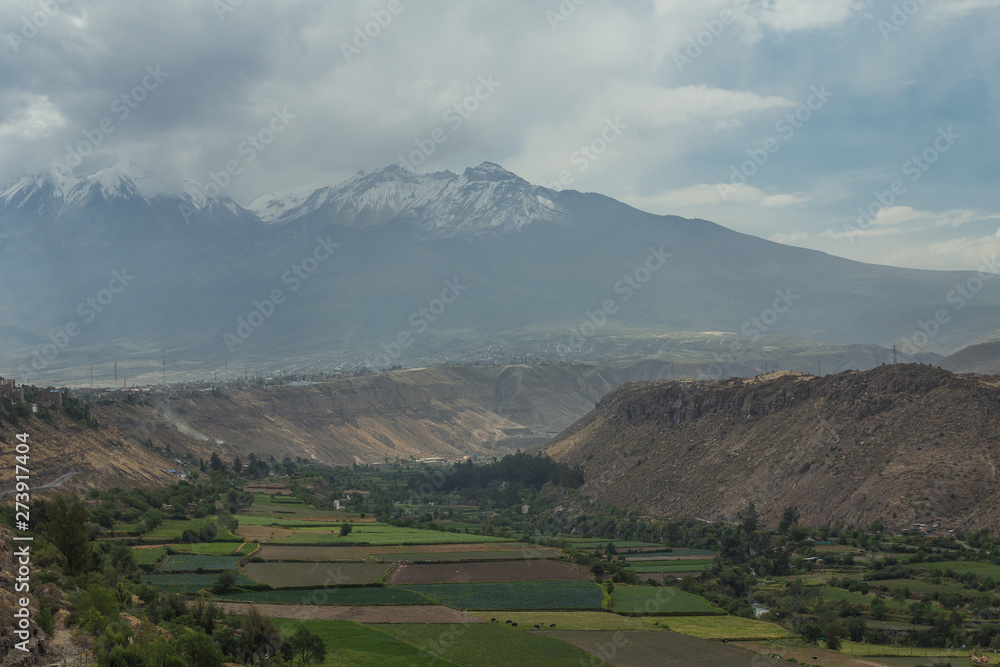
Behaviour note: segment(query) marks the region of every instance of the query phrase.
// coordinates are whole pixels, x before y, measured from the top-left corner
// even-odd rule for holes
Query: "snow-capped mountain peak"
[[[300,190],[275,193],[255,200],[247,207],[265,221],[282,224],[307,216],[319,216],[347,226],[364,227],[400,220],[415,223],[425,234],[436,237],[466,236],[517,231],[534,222],[568,220],[568,215],[548,197],[540,197],[538,188],[495,163],[485,162],[477,166],[468,168],[460,175],[447,171],[419,175],[396,165],[357,174],[336,186],[317,189],[309,193]]]

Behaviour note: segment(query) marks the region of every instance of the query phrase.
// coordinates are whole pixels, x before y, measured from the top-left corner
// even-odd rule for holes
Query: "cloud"
[[[797,31],[827,29],[837,26],[847,21],[850,17],[864,8],[864,4],[856,0],[771,0],[762,4],[755,14],[760,22],[777,31],[788,33]]]

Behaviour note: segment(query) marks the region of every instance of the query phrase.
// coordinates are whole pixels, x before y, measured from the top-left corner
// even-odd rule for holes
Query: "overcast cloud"
[[[360,171],[409,160],[419,171],[456,170],[487,160],[497,162],[534,183],[554,185],[565,171],[572,189],[601,192],[651,212],[705,218],[743,232],[866,261],[924,268],[979,268],[983,257],[1000,253],[1000,56],[1000,0],[906,1],[817,0],[600,2],[596,0],[504,0],[461,3],[409,0],[244,2],[237,0],[126,2],[74,0],[8,0],[0,5],[0,181],[50,169],[89,136],[99,144],[73,172],[82,175],[127,158],[172,184],[187,176],[203,182],[233,159],[245,161],[256,136],[253,159],[226,191],[241,204],[273,191],[334,184]],[[288,120],[280,133],[264,132],[277,114]]]

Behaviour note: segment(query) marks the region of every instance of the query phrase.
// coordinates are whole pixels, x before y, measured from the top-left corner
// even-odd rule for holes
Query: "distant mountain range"
[[[734,232],[708,221],[648,214],[599,194],[550,190],[487,162],[464,171],[415,174],[396,166],[359,173],[344,183],[311,191],[273,193],[241,207],[214,184],[166,184],[128,162],[76,179],[44,175],[23,176],[0,192],[0,375],[38,382],[86,384],[93,364],[107,384],[118,361],[118,382],[264,370],[345,369],[453,361],[507,361],[526,355],[549,361],[651,359],[710,376],[744,375],[793,364],[784,350],[796,349],[796,362],[831,373],[847,363],[868,367],[890,360],[886,348],[897,342],[901,357],[931,359],[969,344],[1000,338],[1000,283],[988,283],[960,308],[948,296],[976,275],[971,272],[918,271],[859,263]],[[934,321],[943,308],[948,318],[942,325]]]

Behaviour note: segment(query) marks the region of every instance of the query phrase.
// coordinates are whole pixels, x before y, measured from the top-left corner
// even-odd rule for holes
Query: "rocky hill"
[[[313,459],[326,464],[377,463],[387,459],[436,456],[457,459],[467,455],[492,456],[525,449],[549,439],[591,409],[602,396],[620,383],[618,372],[595,364],[550,365],[462,366],[417,369],[297,386],[267,387],[219,392],[195,390],[179,391],[135,403],[99,400],[92,410],[96,428],[56,414],[51,425],[32,417],[17,428],[0,421],[0,443],[14,444],[14,434],[23,430],[30,434],[33,487],[39,486],[77,472],[60,486],[72,489],[149,484],[176,479],[168,470],[184,470],[192,467],[184,455],[207,460],[216,452],[225,460],[254,453],[262,457]],[[13,486],[13,468],[0,468],[0,493]]]
[[[790,373],[706,383],[669,381],[628,383],[608,394],[594,410],[543,447],[553,458],[584,467],[586,493],[646,515],[727,520],[752,501],[766,523],[775,524],[784,507],[798,506],[804,523],[813,526],[840,521],[860,527],[882,520],[895,530],[916,523],[939,524],[938,531],[1000,526],[1000,517],[995,510],[1000,499],[1000,378],[959,376],[932,366],[901,364],[819,377]]]

